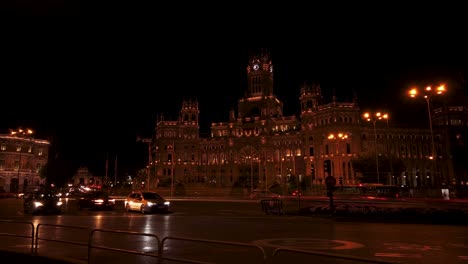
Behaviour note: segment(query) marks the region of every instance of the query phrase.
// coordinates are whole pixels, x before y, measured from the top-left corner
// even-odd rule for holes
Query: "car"
[[[44,214],[51,213],[60,214],[62,211],[62,204],[61,198],[54,193],[50,192],[36,191],[38,192],[28,192],[23,195],[23,205],[24,213],[34,214]]]
[[[150,191],[135,191],[127,196],[124,202],[124,207],[127,212],[134,211],[138,211],[143,214],[147,213],[151,213],[160,212],[166,213],[170,211],[170,202],[157,193]]]
[[[291,195],[292,193],[292,196],[302,196],[302,192],[298,190],[293,190],[295,191],[292,191]]]
[[[282,196],[269,190],[262,190],[256,189],[251,192],[249,197],[251,198],[249,199],[278,199]]]
[[[90,191],[84,194],[78,199],[77,206],[79,210],[86,208],[94,210],[100,210],[98,209],[109,210],[114,210],[115,206],[115,199],[109,197],[109,196],[108,192],[104,191]]]

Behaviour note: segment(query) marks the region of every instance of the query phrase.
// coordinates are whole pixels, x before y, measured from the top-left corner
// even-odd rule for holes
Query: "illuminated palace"
[[[436,186],[466,181],[466,173],[459,179],[454,175],[455,167],[449,158],[446,142],[447,133],[435,126],[433,131],[428,128],[398,128],[388,122],[383,115],[377,118],[374,114],[366,121],[355,98],[349,102],[338,102],[334,96],[329,103],[324,102],[320,85],[316,83],[304,83],[299,90],[300,115],[283,116],[283,102],[274,95],[273,87],[274,79],[273,65],[269,54],[265,52],[249,57],[249,62],[246,68],[247,78],[247,88],[244,98],[238,100],[237,112],[231,109],[228,122],[212,123],[209,136],[205,138],[200,136],[199,125],[199,109],[197,101],[184,100],[177,120],[168,121],[158,117],[152,141],[152,155],[151,168],[157,176],[150,181],[150,187],[155,187],[155,182],[172,181],[186,185],[202,183],[220,187],[242,186],[253,189],[293,180],[309,187],[325,185],[324,177],[331,175],[342,181],[344,185],[353,185],[361,182],[365,173],[354,169],[354,159],[370,157],[369,160],[377,163],[367,174],[372,176],[367,182],[413,186]],[[437,153],[436,166],[431,154],[432,146]],[[464,120],[461,125],[466,126],[466,106],[462,110]],[[433,118],[441,121],[442,111]],[[399,160],[404,166],[396,166]]]
[[[0,135],[0,191],[12,192],[25,191],[30,187],[33,188],[45,183],[45,179],[41,179],[39,172],[42,167],[47,163],[50,142],[46,140],[36,139],[26,133],[22,134],[17,132],[9,134],[4,134]]]

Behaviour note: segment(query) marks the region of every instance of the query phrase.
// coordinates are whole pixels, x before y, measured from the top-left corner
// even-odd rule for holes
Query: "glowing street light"
[[[380,183],[379,166],[378,157],[377,142],[376,123],[379,120],[383,120],[388,118],[388,114],[379,112],[374,113],[374,114],[367,112],[363,114],[363,117],[366,121],[374,123],[373,124],[374,133],[375,139],[375,149],[376,167],[377,179],[377,183]]]
[[[348,138],[348,134],[346,133],[340,133],[342,132],[335,134],[329,134],[328,139],[331,140],[336,140],[336,154],[338,157],[337,164],[338,162],[338,167],[336,170],[335,176],[339,176],[341,177],[345,176],[344,170],[345,169],[341,167],[341,160],[339,150],[339,143],[341,140],[345,140]],[[340,171],[340,167],[341,169],[343,171]]]
[[[142,142],[147,144],[148,148],[148,164],[146,167],[147,177],[147,181],[146,183],[147,187],[147,191],[150,191],[150,166],[152,163],[151,143],[152,142],[151,138],[142,138],[138,137],[137,140],[138,141]],[[106,174],[106,178],[107,180],[107,176]]]
[[[431,109],[431,100],[432,96],[444,94],[446,92],[446,88],[444,84],[440,84],[437,88],[433,89],[431,86],[427,86],[421,93],[421,96],[419,90],[419,89],[415,87],[410,89],[408,93],[411,98],[414,98],[422,96],[425,99],[427,106],[428,115],[430,131],[431,139],[431,156],[428,158],[435,161],[436,157],[436,153],[434,139],[432,122]]]
[[[446,92],[445,85],[441,85],[436,88],[437,89],[432,89],[432,87],[431,86],[427,86],[423,91],[422,95],[425,100],[427,104],[427,106],[429,122],[431,137],[431,154],[430,159],[434,159],[436,154],[435,152],[435,148],[432,123],[431,110],[430,101],[433,95],[440,95]],[[418,88],[411,88],[409,92],[409,96],[413,98],[419,97],[419,93]]]
[[[390,161],[390,168],[391,176],[390,181],[391,179],[391,184],[394,184],[394,176],[393,165],[393,161],[392,154],[390,150],[388,150],[388,153]],[[386,121],[387,129],[388,132],[389,128],[389,114],[385,113],[382,115],[382,119]],[[389,143],[388,146],[391,146]]]

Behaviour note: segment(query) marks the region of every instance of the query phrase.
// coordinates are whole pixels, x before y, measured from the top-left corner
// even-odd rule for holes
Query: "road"
[[[60,215],[29,216],[23,214],[21,199],[0,199],[0,219],[17,222],[32,223],[34,230],[39,229],[41,239],[38,244],[38,255],[64,259],[77,263],[87,263],[87,244],[90,230],[95,229],[102,230],[93,233],[93,241],[100,246],[156,254],[158,247],[157,241],[165,238],[163,247],[165,256],[217,263],[263,263],[262,253],[266,255],[271,263],[280,263],[307,260],[322,263],[325,257],[306,255],[290,250],[274,252],[277,247],[288,249],[314,251],[335,255],[343,255],[366,259],[376,259],[391,263],[468,263],[468,226],[380,223],[343,222],[325,218],[287,215],[266,215],[262,212],[258,201],[242,201],[214,200],[208,201],[172,200],[172,214],[141,214],[137,212],[124,212],[123,201],[119,200],[115,211],[104,211],[76,210],[76,201],[71,199],[66,201],[64,212]],[[120,253],[94,249],[90,258],[92,263],[125,263],[132,262],[131,258],[137,258],[139,263],[155,263],[154,258],[146,256],[136,256]],[[27,253],[31,246],[30,240],[24,238],[4,237],[0,236],[0,249]],[[14,224],[3,221],[0,225],[0,234],[30,234],[29,224]],[[327,258],[327,263],[364,263],[363,261],[341,262],[336,258]],[[48,239],[70,241],[72,243],[56,243]],[[217,241],[227,241],[233,244],[211,243]]]

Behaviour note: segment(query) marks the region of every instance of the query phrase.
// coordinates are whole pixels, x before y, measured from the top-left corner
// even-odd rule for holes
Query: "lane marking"
[[[355,249],[364,247],[364,245],[356,242],[340,240],[319,239],[307,238],[275,238],[271,239],[257,240],[252,242],[259,245],[273,247],[277,247],[277,246],[297,248],[302,249],[325,250],[344,250]]]
[[[440,251],[443,249],[439,246],[431,246],[419,244],[401,243],[384,243],[384,247],[385,246],[390,250],[405,250],[424,251],[434,250],[436,251]]]
[[[412,254],[394,253],[375,253],[374,256],[379,257],[390,257],[407,258],[422,258],[422,255],[418,254]]]
[[[468,248],[468,245],[462,244],[458,244],[450,243],[446,245],[456,247],[464,248]]]

